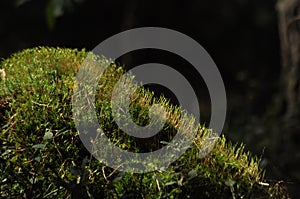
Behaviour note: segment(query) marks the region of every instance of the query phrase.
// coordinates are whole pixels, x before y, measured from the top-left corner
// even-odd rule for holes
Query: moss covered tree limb
[[[126,173],[110,168],[96,160],[86,150],[80,140],[72,118],[71,100],[73,87],[76,86],[75,77],[76,72],[87,55],[84,50],[39,47],[22,51],[1,62],[0,68],[5,69],[6,73],[6,81],[1,81],[0,100],[1,155],[0,172],[0,196],[7,198],[23,197],[28,198],[54,197],[59,198],[67,198],[78,194],[83,198],[123,198],[127,197],[140,198],[273,198],[289,198],[281,183],[269,182],[264,178],[264,172],[259,166],[259,159],[244,149],[244,145],[234,145],[223,136],[218,138],[211,130],[200,125],[193,143],[186,153],[167,168],[159,168],[154,172],[140,174]],[[125,150],[141,151],[145,145],[138,145],[137,141],[123,134],[112,120],[110,98],[113,86],[125,71],[113,63],[105,72],[99,83],[98,93],[96,103],[99,121],[112,141],[119,147]],[[136,122],[141,123],[147,122],[147,107],[156,100],[169,107],[169,120],[161,136],[148,143],[147,147],[154,151],[156,146],[161,145],[160,138],[172,137],[172,132],[177,130],[176,110],[181,108],[170,105],[167,99],[162,98],[156,99],[148,90],[142,89],[132,99],[131,112]],[[204,145],[203,138],[206,134],[216,140],[213,150],[203,158],[199,158],[199,150],[203,150]]]

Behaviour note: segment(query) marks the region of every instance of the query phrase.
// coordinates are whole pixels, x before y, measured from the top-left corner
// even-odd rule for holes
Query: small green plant
[[[0,145],[0,198],[73,198],[77,197],[86,198],[282,198],[282,194],[288,196],[274,183],[267,183],[264,177],[264,171],[259,168],[259,159],[243,149],[245,145],[232,145],[224,136],[218,137],[210,130],[199,124],[197,128],[197,134],[191,146],[181,157],[166,168],[160,168],[153,172],[139,174],[133,173],[125,173],[108,167],[92,157],[80,141],[78,132],[73,122],[71,100],[73,89],[76,85],[75,75],[88,53],[84,50],[39,47],[22,51],[1,62],[0,68],[5,70],[6,74],[5,81],[0,81]],[[178,129],[178,119],[180,115],[180,107],[173,106],[165,97],[156,98],[149,90],[141,88],[131,97],[130,112],[135,122],[141,125],[149,123],[149,106],[154,103],[160,103],[168,107],[168,118],[163,130],[157,137],[148,139],[143,145],[137,140],[121,132],[113,119],[110,101],[112,88],[125,71],[113,62],[104,73],[99,82],[95,103],[98,119],[106,134],[113,143],[122,149],[135,152],[141,152],[154,150],[168,144]],[[199,151],[205,149],[204,139],[207,135],[216,142],[212,150],[204,159],[199,157]],[[95,57],[98,62],[105,61],[105,58]]]

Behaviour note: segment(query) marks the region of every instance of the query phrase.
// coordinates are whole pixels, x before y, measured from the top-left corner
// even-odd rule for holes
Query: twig
[[[10,124],[10,126],[1,134],[4,135],[12,128],[16,125],[17,121],[14,121],[14,122]],[[9,123],[17,114],[16,112],[9,120]]]
[[[34,104],[48,108],[50,108],[52,107],[46,104],[39,103],[32,100],[31,102]]]

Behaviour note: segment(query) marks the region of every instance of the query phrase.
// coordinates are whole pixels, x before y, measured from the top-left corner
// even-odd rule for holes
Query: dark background
[[[279,81],[281,73],[279,37],[277,27],[277,15],[275,7],[276,0],[243,0],[221,1],[214,0],[206,1],[198,1],[194,0],[186,1],[150,1],[130,0],[126,1],[118,0],[80,0],[51,0],[47,1],[35,0],[0,0],[0,58],[7,58],[13,53],[23,49],[38,46],[57,46],[91,50],[105,39],[119,32],[137,27],[154,26],[168,28],[179,31],[196,40],[208,51],[218,67],[224,80],[227,93],[228,103],[227,119],[223,132],[232,142],[245,142],[247,149],[262,158],[261,166],[267,169],[266,176],[272,180],[283,180],[287,183],[292,196],[296,197],[300,195],[295,189],[300,186],[299,158],[300,160],[299,137],[294,135],[288,139],[293,141],[283,141],[286,132],[279,130],[280,114],[284,114],[284,106],[277,102],[280,97]],[[119,62],[130,68],[138,64],[157,61],[178,68],[186,67],[185,71],[190,71],[188,64],[174,55],[153,50],[134,52],[123,57]],[[199,98],[204,123],[209,117],[209,97],[201,77],[196,77],[186,72],[189,79],[197,90],[204,93]]]

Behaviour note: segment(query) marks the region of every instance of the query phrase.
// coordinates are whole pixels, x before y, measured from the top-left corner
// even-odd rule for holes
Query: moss
[[[282,185],[274,183],[267,184],[264,178],[264,171],[259,168],[259,159],[244,149],[244,145],[232,145],[224,136],[218,137],[210,130],[199,124],[197,128],[197,134],[191,147],[176,161],[169,168],[161,168],[154,172],[139,174],[119,172],[102,164],[91,157],[80,141],[77,131],[73,122],[71,101],[75,80],[75,75],[88,53],[84,50],[38,47],[20,52],[1,62],[0,69],[4,69],[6,73],[6,81],[0,81],[0,126],[1,130],[0,197],[11,198],[19,197],[32,198],[66,198],[79,195],[83,198],[131,198],[223,198],[280,198],[288,196]],[[141,145],[138,139],[127,136],[119,130],[112,117],[110,101],[112,88],[124,72],[122,68],[112,63],[101,78],[99,82],[96,99],[97,116],[101,125],[112,142],[123,149],[142,152],[155,150],[163,146],[163,141],[171,140],[178,129],[181,108],[172,105],[165,97],[155,98],[153,93],[144,89],[139,89],[131,98],[130,111],[136,123],[144,125],[149,122],[149,106],[154,103],[159,103],[167,107],[167,122],[162,132],[157,137],[149,139]],[[201,149],[208,143],[204,141],[207,136],[216,141],[214,146],[209,154],[203,158],[198,157]],[[96,57],[98,62],[107,61]],[[191,117],[186,115],[187,121]]]

